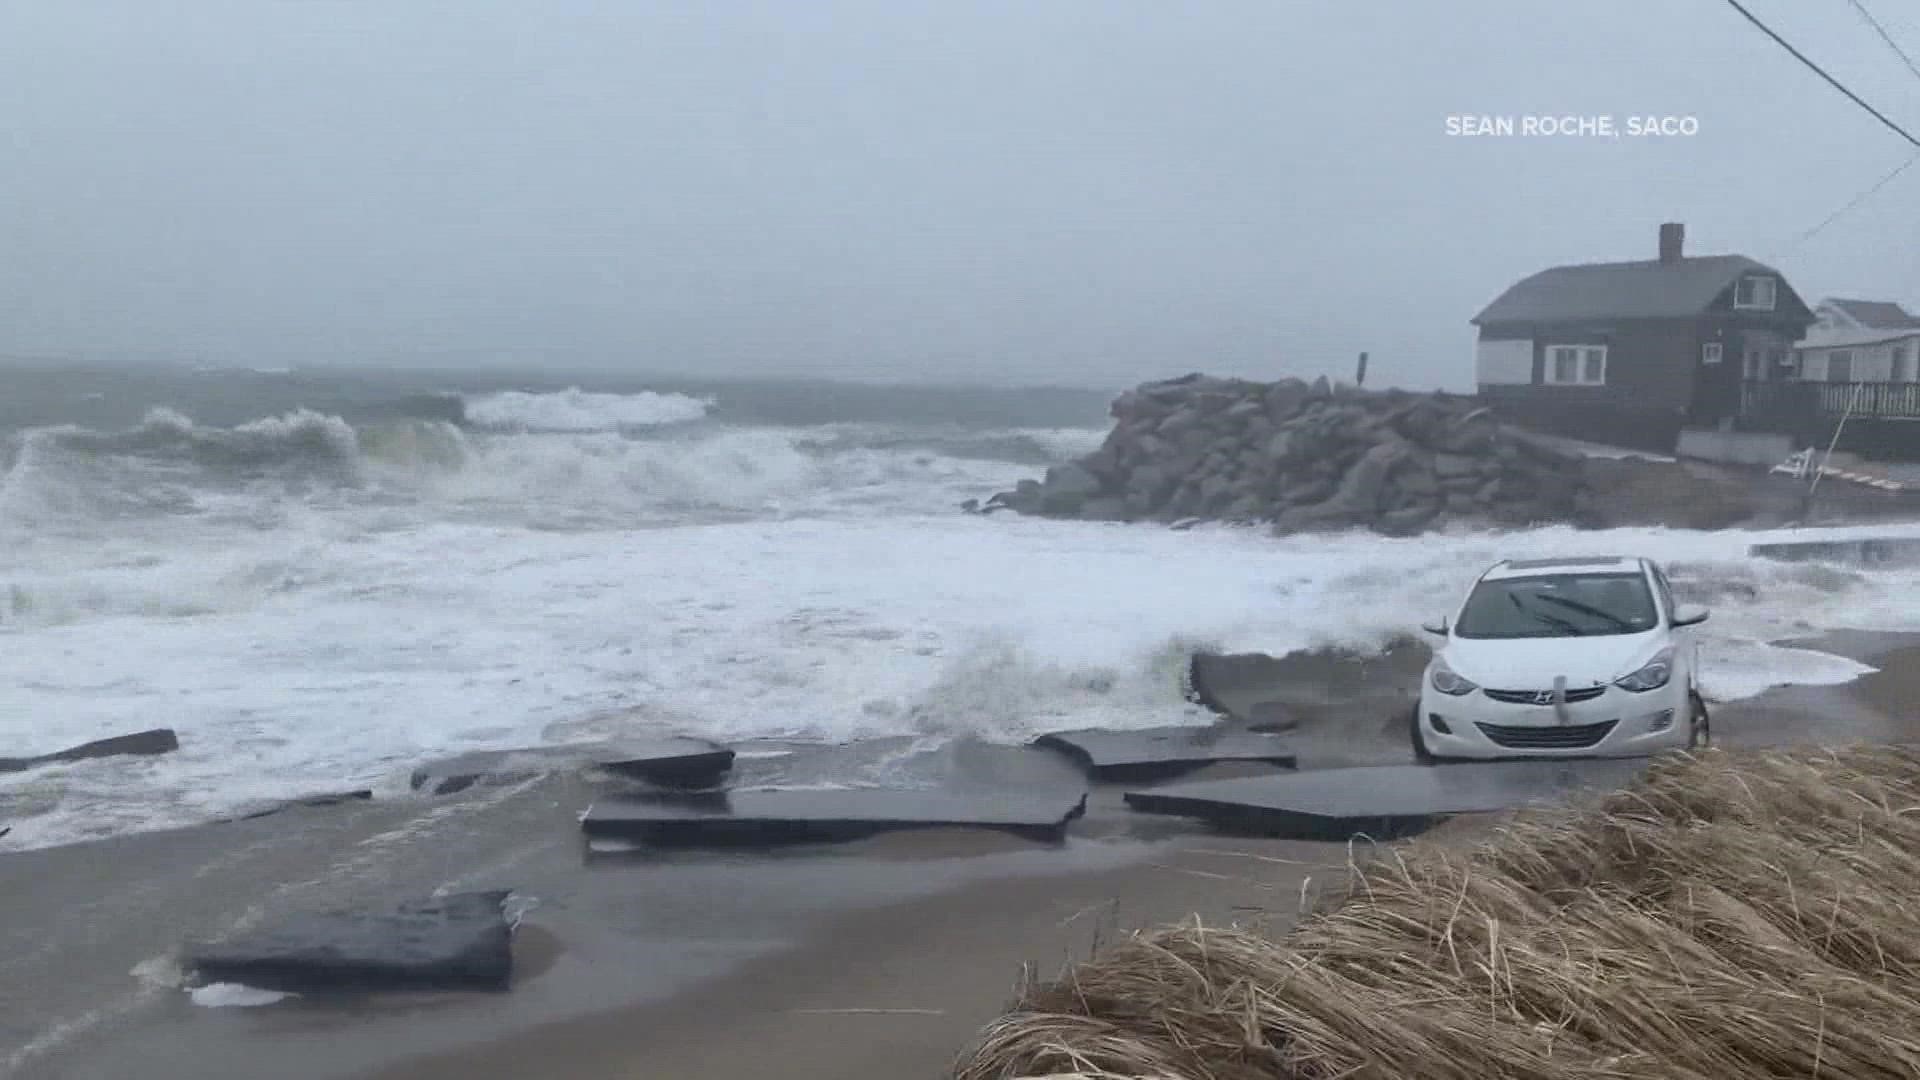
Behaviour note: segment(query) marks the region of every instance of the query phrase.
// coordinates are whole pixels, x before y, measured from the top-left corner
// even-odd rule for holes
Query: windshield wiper
[[[1517,593],[1510,592],[1506,594],[1514,607],[1529,617],[1557,629],[1565,636],[1585,636],[1585,632],[1576,624],[1569,620],[1551,613],[1533,609],[1522,603]]]
[[[1583,602],[1556,595],[1539,595],[1538,599],[1549,601],[1586,614],[1609,621],[1621,629],[1631,629],[1634,624],[1616,614]]]

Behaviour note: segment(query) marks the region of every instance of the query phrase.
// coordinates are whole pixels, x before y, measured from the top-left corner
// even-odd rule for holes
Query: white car
[[[1693,630],[1710,615],[1704,607],[1676,606],[1666,575],[1655,562],[1637,556],[1506,561],[1480,576],[1453,619],[1423,628],[1445,639],[1426,669],[1411,726],[1412,746],[1420,761],[1545,757],[1628,757],[1706,745],[1710,737],[1708,711],[1698,688],[1698,646]]]

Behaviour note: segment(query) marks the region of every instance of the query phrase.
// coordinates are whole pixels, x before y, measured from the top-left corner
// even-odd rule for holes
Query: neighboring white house
[[[1816,322],[1794,348],[1793,376],[1802,381],[1845,383],[1920,383],[1920,319],[1907,313],[1896,303],[1887,302],[1827,299],[1815,306]]]

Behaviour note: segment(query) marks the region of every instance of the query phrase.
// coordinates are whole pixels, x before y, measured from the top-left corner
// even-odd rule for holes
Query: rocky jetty
[[[1268,383],[1194,375],[1139,386],[1116,399],[1110,410],[1117,424],[1098,451],[994,497],[982,508],[1084,520],[1169,522],[1197,518],[1268,524],[1281,533],[1364,527],[1388,535],[1409,535],[1451,523],[1514,526],[1553,522],[1583,522],[1591,505],[1581,459],[1545,446],[1500,423],[1488,408],[1471,398],[1390,390],[1378,392],[1294,379]]]

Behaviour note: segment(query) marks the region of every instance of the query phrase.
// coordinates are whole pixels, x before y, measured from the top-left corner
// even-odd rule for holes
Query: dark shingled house
[[[1683,227],[1677,223],[1660,226],[1658,259],[1547,268],[1514,284],[1471,320],[1478,328],[1476,376],[1479,394],[1512,423],[1579,438],[1662,453],[1672,452],[1684,427],[1731,429],[1741,411],[1743,379],[1779,378],[1791,361],[1792,347],[1814,320],[1813,313],[1777,270],[1742,255],[1683,257]]]

